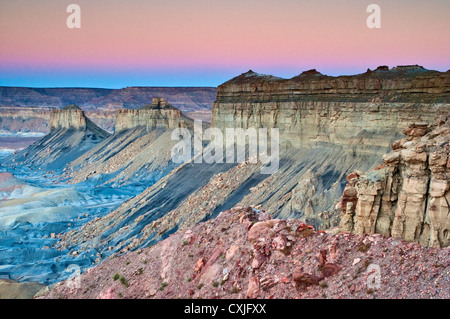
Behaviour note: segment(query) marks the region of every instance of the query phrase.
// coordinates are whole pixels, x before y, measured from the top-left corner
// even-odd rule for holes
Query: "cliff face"
[[[52,110],[50,114],[50,132],[39,140],[25,149],[5,160],[5,165],[26,165],[43,168],[54,169],[60,168],[81,155],[109,136],[109,134],[97,126],[85,116],[83,111],[73,104],[60,110]]]
[[[45,107],[17,107],[0,107],[0,130],[6,133],[13,134],[20,132],[26,132],[49,133],[51,124],[50,120],[53,108]],[[102,129],[110,132],[114,130],[114,127],[117,110],[112,109],[98,109],[94,110],[85,111],[85,115],[93,122]],[[53,118],[54,126],[58,125],[57,112],[53,112],[54,120]]]
[[[194,225],[188,229],[181,229],[157,244],[107,260],[81,275],[81,288],[73,288],[64,281],[41,291],[35,298],[113,299],[120,298],[138,299],[143,298],[168,299],[183,298],[260,299],[323,298],[450,298],[448,275],[450,251],[423,247],[392,238],[384,238],[380,235],[330,234],[316,231],[310,226],[298,220],[271,219],[268,214],[248,207],[236,207],[221,213],[216,219]],[[374,265],[381,269],[380,287],[371,287],[368,283],[373,282]]]
[[[182,127],[192,130],[194,121],[184,116],[182,112],[175,108],[162,98],[154,98],[152,103],[137,110],[120,110],[117,114],[114,134],[83,155],[72,162],[66,171],[64,177],[75,183],[93,178],[102,184],[115,185],[129,184],[149,186],[161,178],[178,165],[171,160],[171,150],[177,141],[172,141],[171,136],[173,129]]]
[[[406,128],[408,124],[414,121],[432,122],[439,115],[450,110],[450,74],[427,70],[415,66],[410,68],[400,67],[389,70],[382,68],[359,75],[334,77],[325,76],[314,70],[305,72],[291,79],[282,79],[249,71],[219,86],[216,101],[213,106],[213,115],[212,126],[223,128],[230,127],[279,127],[281,142],[289,146],[310,148],[325,143],[337,145],[352,145],[357,148],[361,145],[388,147],[395,139],[399,138],[398,132]]]
[[[87,120],[85,116],[83,111],[74,105],[64,107],[62,110],[51,110],[50,125],[51,130],[63,129],[67,129],[72,128],[78,130],[87,130]]]
[[[121,109],[138,109],[156,97],[162,97],[176,108],[188,115],[191,113],[193,117],[211,121],[211,108],[216,96],[217,89],[212,87],[129,87],[121,89],[68,88],[37,88],[15,87],[0,87],[0,129],[8,133],[27,132],[35,132],[48,133],[50,129],[50,110],[54,108],[60,109],[66,105],[75,104],[80,107],[91,120],[101,128],[110,132],[114,131],[116,113]],[[129,112],[125,117],[131,117],[134,112]],[[136,112],[138,114],[143,112]]]
[[[0,107],[0,130],[4,132],[13,134],[20,132],[31,132],[48,133],[50,130],[49,125],[51,108],[25,107]]]
[[[157,97],[152,99],[152,104],[143,106],[139,109],[123,109],[119,110],[116,117],[115,132],[118,132],[135,128],[142,127],[149,131],[156,128],[171,129],[185,127],[189,124],[192,124],[192,120],[183,115],[181,111],[175,108],[162,98]]]
[[[326,99],[330,100],[343,101],[347,100],[372,102],[377,101],[394,102],[398,100],[402,102],[411,101],[418,102],[420,97],[422,102],[443,102],[448,101],[449,71],[445,72],[431,71],[419,66],[401,66],[390,69],[381,66],[374,71],[369,70],[365,73],[356,75],[335,77],[323,75],[315,70],[306,71],[297,76],[290,79],[285,79],[256,73],[251,70],[226,82],[219,86],[217,95],[219,100],[230,102],[247,101],[262,102],[266,101],[275,102],[310,100],[315,96],[320,100]],[[441,96],[423,94],[431,94],[437,94]]]
[[[390,236],[399,237],[437,247],[450,246],[450,145],[450,116],[446,119],[443,115],[438,121],[437,125],[431,130],[426,123],[417,123],[410,126],[404,132],[407,137],[394,143],[393,147],[394,151],[383,156],[384,164],[363,175],[359,171],[348,176],[349,181],[343,193],[342,204],[342,215],[340,225],[342,231],[358,233],[379,233]]]

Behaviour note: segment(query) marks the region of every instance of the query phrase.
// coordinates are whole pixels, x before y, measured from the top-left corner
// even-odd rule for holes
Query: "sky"
[[[450,23],[450,0],[316,0],[312,1],[294,0],[37,0],[0,0],[0,86],[63,87],[91,87],[120,88],[130,86],[216,86],[250,69],[256,72],[289,78],[313,68],[327,75],[345,75],[362,73],[381,65],[392,67],[397,65],[418,64],[432,70],[447,71],[450,67]],[[381,10],[381,28],[367,28],[366,21],[370,14],[365,11],[370,3],[378,4]],[[71,3],[78,4],[81,10],[81,28],[68,29],[66,22],[70,14],[65,11]]]

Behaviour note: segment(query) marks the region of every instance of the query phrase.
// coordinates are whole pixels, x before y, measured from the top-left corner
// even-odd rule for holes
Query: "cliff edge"
[[[51,170],[58,169],[80,156],[109,136],[109,133],[103,130],[96,125],[85,116],[84,112],[75,105],[69,105],[60,110],[52,110],[50,116],[50,132],[32,145],[5,160],[6,164],[11,166],[20,165],[33,166],[40,169],[45,168]]]
[[[76,183],[91,179],[96,179],[97,183],[117,186],[126,184],[141,185],[148,187],[163,177],[179,164],[171,162],[171,151],[176,142],[171,140],[172,129],[183,128],[193,131],[193,120],[185,116],[181,111],[174,107],[163,98],[153,98],[152,103],[135,110],[129,109],[120,109],[116,116],[115,132],[111,136],[83,155],[70,163],[64,177],[71,183]]]
[[[342,208],[342,215],[340,225],[342,231],[363,234],[379,233],[387,236],[400,237],[426,245],[437,247],[445,247],[450,245],[450,117],[450,116],[441,116],[433,127],[429,127],[427,123],[413,123],[403,133],[408,136],[392,144],[393,152],[383,155],[383,163],[373,170],[366,173],[354,172],[347,177],[348,183],[344,191],[341,204]]]

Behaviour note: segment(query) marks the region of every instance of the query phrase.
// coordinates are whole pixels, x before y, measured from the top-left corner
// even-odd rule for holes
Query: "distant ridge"
[[[50,123],[51,129],[49,133],[27,148],[10,157],[5,160],[6,165],[22,165],[50,169],[58,169],[75,159],[79,157],[109,136],[110,134],[100,128],[87,118],[82,110],[77,105],[69,105],[59,110],[52,110],[50,116]]]
[[[215,87],[128,87],[120,89],[80,88],[44,88],[10,87],[0,86],[0,106],[25,106],[52,107],[61,108],[67,105],[77,104],[82,110],[107,109],[114,109],[127,108],[136,109],[147,103],[155,97],[162,97],[175,107],[185,112],[190,112],[204,110],[210,110],[216,96],[217,90]]]

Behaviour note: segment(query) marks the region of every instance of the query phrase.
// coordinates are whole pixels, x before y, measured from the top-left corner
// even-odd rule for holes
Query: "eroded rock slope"
[[[68,163],[79,157],[109,136],[109,133],[101,129],[86,117],[83,111],[74,105],[69,105],[60,110],[52,110],[50,118],[50,133],[46,135],[36,142],[27,148],[13,155],[5,160],[5,165],[22,165],[31,166],[35,168],[53,170],[62,168]]]
[[[429,127],[427,123],[414,123],[405,130],[406,137],[394,143],[392,147],[393,151],[383,156],[383,163],[374,170],[364,174],[356,172],[348,176],[349,181],[344,191],[342,201],[342,216],[340,224],[341,230],[360,234],[365,233],[377,233],[403,238],[423,244],[438,247],[450,246],[450,116],[441,116],[434,127]]]
[[[95,180],[97,184],[106,184],[114,186],[133,183],[150,186],[180,164],[172,162],[171,155],[172,147],[178,142],[171,139],[172,131],[177,128],[185,128],[193,132],[193,121],[162,98],[154,98],[152,104],[146,105],[137,110],[125,109],[119,110],[116,117],[114,134],[83,155],[72,162],[63,176],[72,183],[77,183],[88,179]]]

